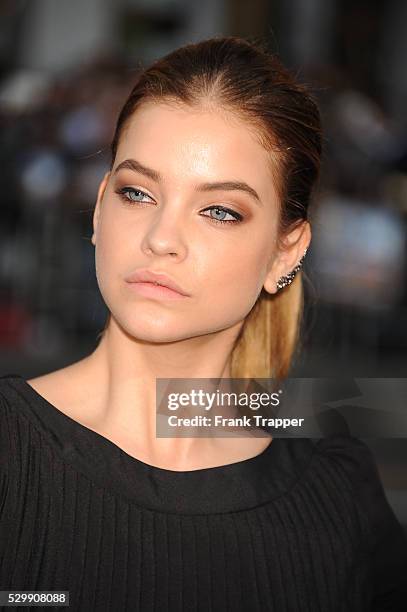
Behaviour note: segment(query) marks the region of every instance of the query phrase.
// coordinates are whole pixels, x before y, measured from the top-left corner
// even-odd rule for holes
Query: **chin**
[[[189,331],[182,329],[176,324],[172,325],[169,321],[164,318],[160,321],[142,321],[140,316],[136,321],[125,320],[119,324],[128,336],[143,342],[156,343],[166,343],[179,341],[190,337]]]

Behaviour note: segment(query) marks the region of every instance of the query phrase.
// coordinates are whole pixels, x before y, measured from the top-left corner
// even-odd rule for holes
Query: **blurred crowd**
[[[98,185],[110,162],[109,145],[118,111],[129,91],[132,73],[115,62],[101,61],[93,65],[63,75],[47,76],[18,71],[7,78],[0,91],[2,145],[0,149],[1,163],[0,300],[0,344],[35,351],[53,351],[66,344],[78,342],[83,335],[92,334],[103,325],[105,312],[98,295],[94,270],[94,251],[90,241],[92,230],[92,211],[95,203]]]

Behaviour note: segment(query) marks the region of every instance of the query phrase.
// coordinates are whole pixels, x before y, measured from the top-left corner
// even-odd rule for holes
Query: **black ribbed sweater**
[[[371,451],[361,440],[346,436],[333,436],[319,440],[274,438],[266,450],[253,458],[218,467],[181,472],[151,466],[127,454],[111,441],[67,416],[43,398],[19,375],[11,374],[0,377],[0,590],[69,590],[71,612],[111,611],[314,612],[407,610],[407,546],[405,536],[386,499]]]

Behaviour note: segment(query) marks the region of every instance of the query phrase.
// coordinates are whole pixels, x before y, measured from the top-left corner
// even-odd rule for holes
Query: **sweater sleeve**
[[[368,525],[367,536],[367,549],[369,553],[371,564],[372,599],[370,608],[372,612],[396,612],[407,609],[407,538],[386,497],[374,456],[369,447],[359,439],[352,436],[341,435],[319,441],[321,446],[331,452],[340,455],[342,463],[352,479],[355,500]]]

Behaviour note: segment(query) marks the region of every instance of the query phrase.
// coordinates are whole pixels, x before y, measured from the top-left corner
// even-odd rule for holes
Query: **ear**
[[[303,221],[298,225],[284,238],[282,247],[278,252],[276,256],[272,261],[269,266],[267,275],[263,285],[265,290],[271,294],[277,292],[277,281],[281,276],[286,275],[294,269],[304,254],[305,249],[308,248],[311,240],[311,229],[308,221]]]
[[[99,222],[100,210],[102,204],[102,200],[105,192],[108,180],[110,176],[110,172],[106,172],[99,186],[96,205],[95,206],[93,217],[93,233],[91,239],[92,244],[96,246],[96,239],[98,223]]]

